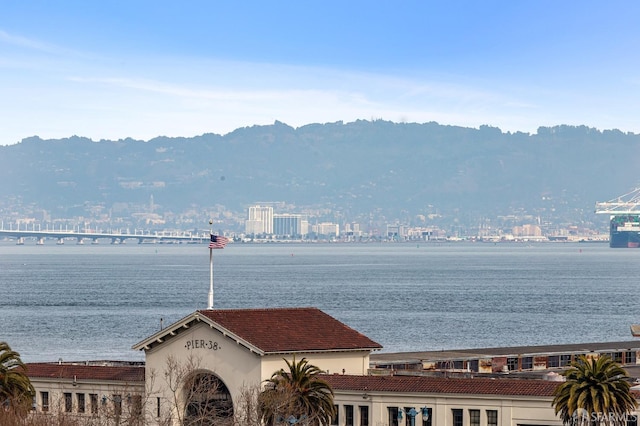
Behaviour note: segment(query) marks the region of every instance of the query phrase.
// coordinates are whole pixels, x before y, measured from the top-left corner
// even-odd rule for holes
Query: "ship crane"
[[[596,202],[595,211],[596,214],[622,215],[629,214],[640,214],[640,188],[637,188],[626,194],[620,196],[612,200],[604,202]]]

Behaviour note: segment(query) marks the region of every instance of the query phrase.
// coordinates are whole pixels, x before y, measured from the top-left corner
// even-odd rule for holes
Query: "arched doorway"
[[[185,398],[186,403],[185,408],[185,425],[190,426],[213,426],[230,424],[233,418],[233,402],[229,391],[225,384],[216,375],[209,373],[197,373],[187,380],[184,386]]]

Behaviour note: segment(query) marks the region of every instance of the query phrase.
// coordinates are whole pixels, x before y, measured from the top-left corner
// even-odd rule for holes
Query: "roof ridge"
[[[220,311],[224,312],[237,311],[276,311],[299,310],[321,310],[317,307],[310,306],[308,307],[276,307],[254,308],[225,308],[219,309],[221,308],[211,309],[201,309],[197,311],[203,313]]]

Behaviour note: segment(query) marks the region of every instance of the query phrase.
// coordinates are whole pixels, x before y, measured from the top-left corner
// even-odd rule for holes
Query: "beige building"
[[[273,234],[273,219],[274,215],[272,206],[267,206],[255,205],[248,208],[248,219],[245,223],[245,232],[248,234]]]
[[[372,367],[371,353],[382,349],[381,345],[316,308],[280,308],[276,309],[208,310],[196,311],[133,346],[146,354],[144,366],[135,365],[28,364],[29,374],[37,391],[34,409],[37,413],[54,411],[53,401],[57,401],[56,411],[81,416],[105,414],[119,420],[134,417],[143,413],[148,425],[177,424],[189,418],[201,405],[213,403],[231,413],[242,410],[243,394],[249,389],[258,389],[275,371],[286,367],[285,360],[306,358],[327,373],[323,377],[334,389],[338,415],[332,424],[343,426],[478,426],[561,425],[551,405],[553,391],[559,383],[540,379],[482,377],[454,377],[427,375],[424,371],[402,374],[393,367],[386,369]],[[215,386],[215,392],[206,399],[192,387],[196,382]]]
[[[312,231],[318,235],[324,235],[332,237],[337,237],[340,233],[338,224],[327,222],[312,225]]]
[[[98,417],[124,422],[131,418],[141,418],[145,395],[145,372],[144,363],[122,362],[58,362],[51,363],[31,363],[27,365],[27,372],[36,391],[32,409],[38,415],[57,415],[83,418]]]

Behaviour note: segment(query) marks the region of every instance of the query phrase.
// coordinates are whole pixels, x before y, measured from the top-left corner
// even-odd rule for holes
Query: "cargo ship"
[[[610,221],[610,248],[640,248],[640,214],[625,214],[623,215],[612,215]]]

